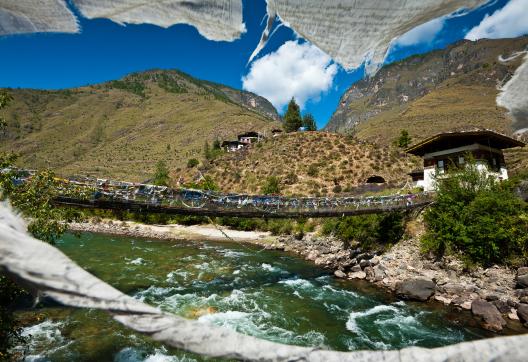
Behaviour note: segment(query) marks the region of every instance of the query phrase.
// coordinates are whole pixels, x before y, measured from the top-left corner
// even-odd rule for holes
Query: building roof
[[[427,153],[470,145],[476,143],[499,149],[504,149],[516,147],[521,147],[525,145],[525,143],[494,131],[490,130],[483,130],[479,130],[444,132],[428,138],[406,149],[405,151],[418,156],[422,156]]]

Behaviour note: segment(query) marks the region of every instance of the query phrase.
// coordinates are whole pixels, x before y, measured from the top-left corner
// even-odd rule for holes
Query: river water
[[[436,347],[490,336],[444,309],[419,303],[398,301],[376,289],[367,287],[363,284],[337,280],[326,271],[293,255],[239,244],[204,242],[171,242],[83,233],[80,237],[66,235],[56,245],[80,265],[98,277],[124,292],[147,303],[158,306],[168,312],[233,329],[243,333],[278,342],[348,351],[362,349],[391,349],[409,346]],[[199,356],[168,348],[145,337],[123,328],[105,313],[93,310],[76,310],[47,303],[34,310],[21,312],[19,316],[31,323],[23,332],[29,339],[26,354],[27,361],[188,361],[201,360]]]

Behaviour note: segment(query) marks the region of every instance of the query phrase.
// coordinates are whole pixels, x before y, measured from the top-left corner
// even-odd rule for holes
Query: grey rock
[[[500,313],[505,314],[510,312],[511,310],[511,308],[507,301],[497,299],[499,300],[494,300],[492,303],[498,310]]]
[[[360,272],[349,273],[348,276],[351,279],[365,279],[366,277],[366,273],[363,271],[358,271]]]
[[[520,298],[526,296],[528,296],[528,288],[524,288],[526,289],[519,289],[514,291],[516,292],[514,292],[516,296]]]
[[[517,282],[516,287],[519,288],[528,288],[528,274],[526,274],[517,277]]]
[[[517,272],[517,276],[527,275],[528,273],[528,267],[521,267],[519,268],[518,268]]]
[[[523,303],[528,304],[528,296],[524,296],[520,298],[520,302]]]
[[[473,315],[480,319],[483,328],[492,331],[497,332],[501,331],[506,324],[506,321],[502,318],[501,314],[495,305],[486,301],[481,299],[477,299],[472,302],[471,306],[471,310]]]
[[[397,294],[402,298],[422,301],[426,301],[428,299],[434,294],[436,285],[432,280],[424,279],[411,279],[401,282],[397,287]]]
[[[517,309],[517,314],[521,322],[527,324],[528,322],[528,304],[519,304],[518,308]]]
[[[370,261],[368,260],[361,260],[359,264],[360,267],[363,268],[370,266]]]
[[[485,297],[486,300],[491,302],[499,300],[499,296],[495,294],[490,294]]]
[[[382,281],[385,277],[386,276],[385,272],[385,268],[379,265],[377,265],[373,268],[373,272],[375,281]]]
[[[339,278],[346,278],[347,275],[342,271],[340,270],[336,270],[334,273],[335,276]]]
[[[361,265],[355,265],[349,270],[352,272],[358,272],[362,270],[363,269],[359,266]]]

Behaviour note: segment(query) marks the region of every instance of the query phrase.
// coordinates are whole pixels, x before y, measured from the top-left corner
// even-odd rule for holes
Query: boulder
[[[517,276],[527,275],[528,273],[528,267],[521,267],[519,268],[518,268],[517,272]]]
[[[528,304],[528,296],[524,296],[520,298],[520,302],[526,304]]]
[[[334,273],[334,275],[338,278],[346,278],[346,274],[342,271],[340,270],[336,270]]]
[[[472,302],[471,307],[472,314],[480,319],[482,327],[486,329],[491,331],[498,332],[502,330],[506,323],[498,309],[491,303],[481,299],[477,299]]]
[[[505,314],[511,312],[511,308],[508,303],[507,301],[498,299],[491,302],[497,308],[500,313]]]
[[[367,267],[370,266],[370,261],[368,260],[361,260],[359,264],[359,265],[362,269]]]
[[[436,285],[432,280],[424,279],[412,279],[401,282],[397,287],[397,293],[401,298],[423,301],[427,300],[434,294]]]
[[[528,304],[519,304],[518,308],[517,309],[517,316],[518,316],[520,321],[526,325],[524,326],[528,326]]]
[[[349,270],[352,272],[358,272],[362,270],[363,269],[359,266],[361,265],[355,265]]]
[[[520,289],[524,288],[528,288],[528,274],[524,274],[524,275],[517,276],[517,282],[516,287]]]
[[[382,281],[385,277],[386,276],[385,272],[385,268],[380,265],[376,265],[373,269],[373,274],[375,282],[376,281]]]
[[[358,271],[358,272],[349,273],[348,276],[351,279],[365,279],[366,277],[366,273],[362,271]]]

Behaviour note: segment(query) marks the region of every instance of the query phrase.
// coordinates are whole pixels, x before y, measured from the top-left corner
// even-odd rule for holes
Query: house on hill
[[[412,176],[417,185],[422,184],[425,192],[435,190],[435,174],[443,174],[451,167],[459,167],[465,165],[467,155],[471,155],[477,164],[478,169],[499,180],[504,180],[508,178],[508,174],[502,149],[525,146],[523,142],[490,130],[472,130],[441,133],[426,139],[417,144],[406,149],[407,153],[422,157],[424,162],[423,177],[414,171]]]
[[[264,139],[263,135],[257,132],[251,132],[246,132],[242,134],[238,135],[238,141],[245,144],[251,144],[259,142]]]
[[[221,145],[222,149],[223,149],[227,152],[235,152],[241,149],[247,145],[248,144],[238,141],[223,141]]]

